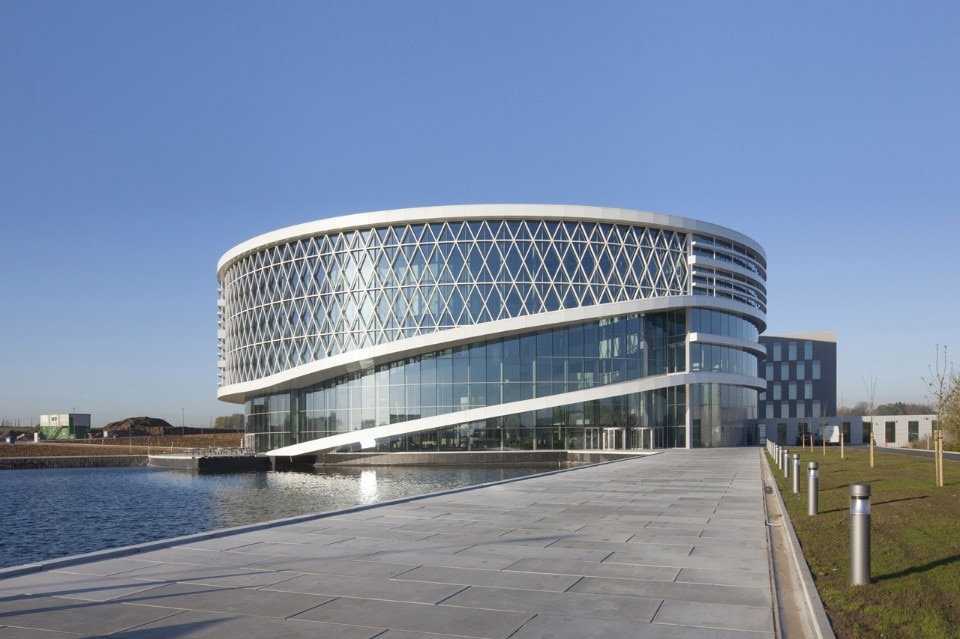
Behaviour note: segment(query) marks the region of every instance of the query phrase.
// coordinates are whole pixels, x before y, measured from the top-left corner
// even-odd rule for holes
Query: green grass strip
[[[867,449],[847,449],[842,460],[838,448],[790,451],[801,455],[801,493],[792,493],[792,479],[785,479],[770,459],[790,517],[829,618],[839,639],[892,637],[933,639],[960,638],[960,463],[945,462],[946,486],[936,488],[934,460],[877,452],[874,468],[870,468]],[[850,586],[850,537],[849,486],[855,483],[871,484],[871,585]],[[819,462],[819,516],[807,516],[807,462]]]

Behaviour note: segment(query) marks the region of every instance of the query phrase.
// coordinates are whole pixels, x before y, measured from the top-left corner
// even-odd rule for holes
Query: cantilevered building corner
[[[257,450],[276,455],[298,455],[339,449],[397,451],[646,449],[758,444],[756,428],[743,425],[757,416],[758,392],[767,385],[758,375],[759,335],[766,327],[766,260],[762,246],[740,233],[708,223],[673,216],[611,208],[550,205],[468,205],[393,210],[326,219],[270,232],[234,247],[219,260],[220,400],[245,404],[247,438]]]

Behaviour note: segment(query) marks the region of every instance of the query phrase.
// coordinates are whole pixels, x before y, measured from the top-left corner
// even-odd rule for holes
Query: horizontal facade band
[[[670,296],[600,305],[587,306],[448,329],[349,352],[315,361],[252,381],[223,386],[218,389],[218,399],[241,404],[254,395],[304,388],[332,378],[406,358],[495,338],[506,337],[616,316],[689,308],[703,308],[722,311],[745,317],[757,325],[761,332],[765,327],[764,317],[759,311],[725,299],[702,296]],[[756,351],[758,345],[737,340],[738,343],[712,342]]]

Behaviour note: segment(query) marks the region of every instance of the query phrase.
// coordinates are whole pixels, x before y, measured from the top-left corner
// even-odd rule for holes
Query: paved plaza
[[[432,639],[455,638],[521,639],[648,638],[758,639],[775,637],[775,610],[762,478],[762,452],[754,447],[668,452],[314,518],[301,518],[214,535],[197,535],[172,543],[146,544],[137,552],[105,553],[85,561],[48,562],[42,571],[0,570],[0,639],[56,639],[61,637],[190,638]]]

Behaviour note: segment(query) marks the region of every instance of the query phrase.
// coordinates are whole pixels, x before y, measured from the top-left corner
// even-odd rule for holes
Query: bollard
[[[808,462],[808,516],[816,516],[818,513],[818,462]]]
[[[784,449],[783,462],[783,470],[785,478],[789,478],[790,472],[789,460],[790,458],[790,452],[788,449]]]
[[[792,458],[793,462],[793,493],[798,494],[800,491],[800,454],[794,454]]]
[[[850,559],[851,585],[863,585],[871,583],[870,568],[870,502],[871,488],[869,484],[851,484],[850,489],[850,512],[851,518]]]

